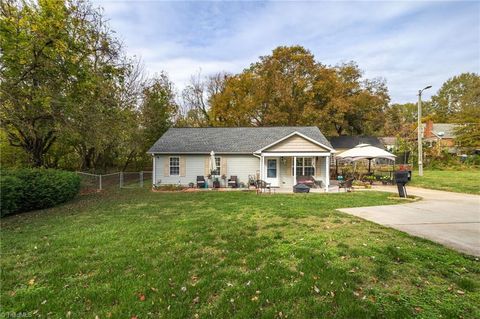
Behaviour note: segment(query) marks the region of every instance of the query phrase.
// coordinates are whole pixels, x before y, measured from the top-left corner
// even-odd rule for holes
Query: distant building
[[[431,147],[438,146],[442,148],[446,149],[451,153],[456,153],[457,150],[455,146],[455,129],[457,126],[457,124],[445,123],[434,123],[430,120],[426,123],[422,124],[423,128],[423,137],[424,141]]]
[[[390,152],[394,151],[396,146],[397,140],[397,138],[393,136],[388,136],[386,137],[379,137],[379,139],[382,143],[384,146],[385,150],[389,151]]]
[[[368,144],[380,148],[385,149],[384,145],[379,137],[369,136],[336,136],[328,138],[333,148],[339,153],[352,148],[360,144]]]

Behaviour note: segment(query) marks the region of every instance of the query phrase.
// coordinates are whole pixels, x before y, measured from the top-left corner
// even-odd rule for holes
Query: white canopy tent
[[[360,144],[355,147],[351,149],[345,151],[335,156],[338,158],[345,160],[358,161],[356,160],[369,159],[369,165],[368,170],[370,173],[371,164],[371,160],[381,158],[388,159],[394,161],[397,156],[384,150],[380,148],[372,146],[368,144]]]

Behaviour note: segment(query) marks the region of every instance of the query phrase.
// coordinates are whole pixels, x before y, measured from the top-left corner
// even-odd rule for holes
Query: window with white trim
[[[313,157],[297,157],[296,160],[296,176],[315,176],[315,158]],[[293,173],[293,163],[292,165],[292,175]]]
[[[180,161],[179,157],[170,157],[169,160],[169,169],[170,175],[174,176],[178,176],[180,173]]]
[[[217,156],[215,158],[216,167],[217,169],[211,173],[213,174],[211,175],[220,175],[221,169],[221,157]]]

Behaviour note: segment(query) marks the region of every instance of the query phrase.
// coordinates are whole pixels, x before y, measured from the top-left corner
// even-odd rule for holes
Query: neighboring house
[[[446,149],[451,153],[456,153],[455,140],[455,134],[454,132],[457,125],[449,123],[434,123],[430,120],[426,123],[422,123],[423,131],[423,136],[424,142],[428,143],[431,147],[436,146],[441,148]]]
[[[384,149],[384,145],[381,140],[377,137],[371,136],[336,136],[328,138],[333,148],[336,150],[337,154],[347,150],[355,147],[360,144],[368,144],[372,146]]]
[[[298,176],[312,176],[323,182],[323,186],[328,192],[329,180],[329,159],[334,150],[332,146],[317,127],[230,127],[220,128],[170,128],[148,151],[153,157],[153,184],[176,184],[187,185],[196,181],[197,176],[205,176],[205,180],[210,175],[209,168],[210,152],[215,151],[216,163],[219,168],[213,175],[223,183],[222,177],[237,176],[239,182],[248,183],[250,176],[264,180],[277,187],[290,187],[294,185]],[[208,180],[210,186],[213,180]]]
[[[397,143],[397,138],[392,136],[388,136],[386,137],[379,137],[379,139],[383,145],[385,149],[386,150],[390,152],[394,151]]]

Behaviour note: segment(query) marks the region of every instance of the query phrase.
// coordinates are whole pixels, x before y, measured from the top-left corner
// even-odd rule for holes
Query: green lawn
[[[411,183],[408,185],[441,190],[475,194],[480,194],[480,169],[473,168],[469,170],[424,170],[424,176],[422,177],[418,176],[418,172],[414,172]]]
[[[364,192],[334,194],[282,195],[257,195],[249,193],[154,193],[139,189],[129,189],[111,193],[87,195],[61,207],[8,217],[2,220],[1,243],[1,315],[11,311],[49,318],[186,318],[402,318],[480,318],[480,263],[475,258],[462,255],[441,246],[337,212],[335,208],[393,203],[386,193]]]

